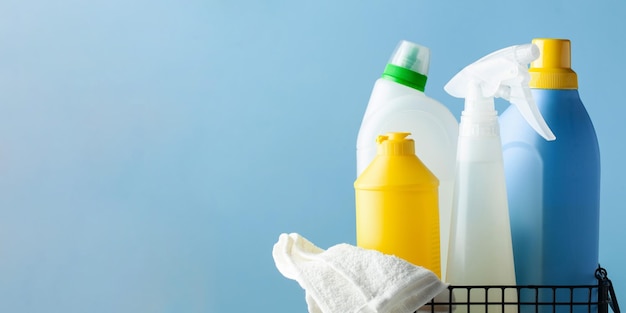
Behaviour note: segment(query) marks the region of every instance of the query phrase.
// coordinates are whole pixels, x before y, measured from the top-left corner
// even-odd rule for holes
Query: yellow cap
[[[570,40],[561,39],[536,38],[531,41],[538,46],[540,53],[539,58],[532,62],[529,69],[530,77],[529,85],[531,88],[550,89],[578,89],[577,75],[571,68],[571,45]]]
[[[415,155],[415,144],[413,139],[405,138],[411,133],[403,132],[392,132],[385,135],[379,135],[376,140],[378,144],[377,151],[377,155]]]

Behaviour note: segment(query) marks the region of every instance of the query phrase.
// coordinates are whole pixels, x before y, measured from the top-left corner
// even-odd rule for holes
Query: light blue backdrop
[[[459,69],[491,51],[538,37],[560,37],[572,39],[573,66],[579,75],[581,96],[596,126],[602,154],[601,262],[616,285],[619,300],[626,301],[626,253],[622,239],[626,234],[624,204],[626,167],[623,161],[626,107],[624,100],[626,5],[623,1],[354,1],[236,1],[7,0],[0,2],[0,312],[306,312],[304,293],[297,283],[278,274],[270,252],[281,232],[299,232],[324,249],[341,242],[355,243],[353,190],[356,134],[372,87],[398,41],[404,38],[431,47],[432,57],[427,93],[448,105],[458,118],[463,101],[448,96],[441,88]]]

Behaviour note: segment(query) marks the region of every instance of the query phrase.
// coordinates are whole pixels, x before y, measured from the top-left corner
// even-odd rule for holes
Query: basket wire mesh
[[[604,268],[599,267],[594,274],[599,284],[595,285],[465,285],[449,285],[447,300],[438,298],[433,299],[418,311],[418,313],[446,313],[450,312],[457,313],[609,313],[609,308],[615,313],[621,313],[619,307],[612,284]]]

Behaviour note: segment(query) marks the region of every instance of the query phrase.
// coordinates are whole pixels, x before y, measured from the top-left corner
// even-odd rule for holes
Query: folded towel
[[[273,246],[273,257],[279,272],[286,277],[297,281],[306,293],[305,297],[310,313],[413,313],[440,293],[447,291],[447,285],[438,279],[434,273],[422,267],[413,265],[397,257],[383,254],[377,251],[364,249],[347,244],[338,244],[326,250],[321,249],[297,233],[280,234],[279,241]]]

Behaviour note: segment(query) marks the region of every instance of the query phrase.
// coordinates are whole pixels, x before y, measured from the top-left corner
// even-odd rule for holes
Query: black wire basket
[[[615,313],[620,313],[619,307],[611,280],[607,277],[607,271],[603,268],[599,267],[594,274],[599,284],[595,285],[507,285],[469,286],[452,285],[448,287],[449,291],[447,300],[443,300],[438,297],[432,300],[416,312],[421,313],[466,312],[471,313],[508,313],[512,312],[525,313],[609,313],[609,308]]]

